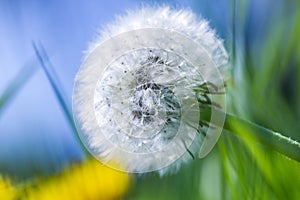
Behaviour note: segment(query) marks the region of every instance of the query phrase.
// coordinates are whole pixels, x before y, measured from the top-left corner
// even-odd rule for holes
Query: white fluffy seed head
[[[207,81],[219,86],[223,84],[222,74],[227,71],[228,57],[221,40],[216,37],[215,33],[209,26],[206,20],[197,18],[197,16],[189,10],[175,10],[166,6],[162,7],[145,7],[138,10],[130,11],[125,15],[117,17],[115,22],[105,27],[98,38],[91,46],[83,64],[77,75],[74,89],[73,102],[76,123],[82,139],[89,151],[102,162],[114,168],[129,172],[141,173],[157,170],[162,174],[166,172],[178,169],[181,163],[192,159],[188,152],[196,153],[200,149],[200,158],[208,153],[216,142],[221,130],[208,131],[204,138],[199,133],[199,105],[195,93],[195,88]],[[216,121],[222,121],[222,117],[217,117]],[[220,104],[225,105],[221,98]]]

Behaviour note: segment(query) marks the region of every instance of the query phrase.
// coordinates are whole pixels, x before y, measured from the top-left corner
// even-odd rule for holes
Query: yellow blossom
[[[11,200],[15,198],[16,193],[16,189],[12,186],[10,180],[8,179],[4,179],[0,174],[0,199],[3,200]]]
[[[81,165],[75,165],[70,168],[62,171],[63,172],[48,179],[39,181],[36,185],[32,186],[26,188],[23,195],[21,195],[21,199],[36,200],[69,200],[99,200],[120,199],[123,194],[125,193],[129,186],[129,176],[125,173],[114,170],[103,165],[99,162],[93,159],[89,159]]]

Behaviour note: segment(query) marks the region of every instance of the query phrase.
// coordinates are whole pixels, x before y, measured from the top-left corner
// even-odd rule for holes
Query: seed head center
[[[132,118],[136,125],[143,126],[151,126],[161,122],[164,121],[165,111],[164,107],[161,103],[161,97],[162,99],[161,91],[162,87],[157,84],[153,83],[147,83],[137,87],[134,92],[131,105]]]

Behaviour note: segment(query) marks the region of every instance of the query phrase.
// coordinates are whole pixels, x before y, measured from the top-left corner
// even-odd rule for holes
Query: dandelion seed
[[[177,169],[181,163],[192,159],[194,153],[200,150],[199,156],[203,157],[209,152],[216,142],[221,130],[217,129],[211,130],[209,126],[205,136],[199,133],[199,103],[197,96],[203,93],[205,100],[211,99],[224,109],[224,94],[217,98],[213,96],[214,87],[203,88],[204,83],[212,83],[215,87],[223,85],[223,80],[220,74],[224,74],[227,69],[228,57],[221,41],[209,27],[206,20],[197,18],[190,10],[174,10],[168,7],[147,7],[142,9],[129,12],[125,15],[117,18],[115,23],[109,25],[101,32],[101,36],[90,48],[84,62],[77,75],[73,95],[73,106],[77,127],[80,131],[82,140],[93,155],[102,162],[114,168],[131,172],[141,173],[157,170],[162,173],[171,168],[164,168],[171,165]],[[224,118],[212,115],[212,119],[217,124],[222,125]],[[115,166],[109,161],[114,160]],[[199,91],[194,89],[200,87]],[[119,165],[125,167],[120,169]]]

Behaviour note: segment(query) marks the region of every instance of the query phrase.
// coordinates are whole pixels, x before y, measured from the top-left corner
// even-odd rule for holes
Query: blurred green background
[[[57,1],[44,1],[0,0],[0,174],[5,177],[11,179],[11,184],[18,187],[32,178],[52,177],[66,167],[85,159],[74,136],[74,132],[59,101],[44,72],[36,59],[32,46],[32,41],[41,41],[48,53],[56,73],[56,78],[62,81],[57,85],[60,89],[65,88],[63,93],[67,108],[71,106],[73,80],[83,57],[83,52],[95,36],[99,27],[111,22],[116,14],[124,13],[125,9],[134,9],[142,4],[137,0],[113,1]],[[147,4],[166,3],[177,8],[188,7],[198,14],[209,20],[211,25],[223,39],[230,55],[232,77],[227,84],[227,108],[229,112],[300,141],[300,0],[195,0],[169,1],[143,1]],[[186,199],[190,200],[199,199],[300,199],[300,164],[245,138],[241,138],[224,130],[216,147],[206,158],[196,160],[181,167],[178,173],[160,178],[155,172],[132,178],[131,186],[121,199],[168,199],[177,200]],[[240,127],[234,127],[240,132],[248,132]],[[96,196],[92,199],[105,199]]]

